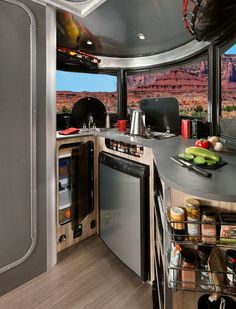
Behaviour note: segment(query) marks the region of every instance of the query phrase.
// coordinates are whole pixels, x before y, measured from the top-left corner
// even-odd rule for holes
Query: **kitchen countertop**
[[[171,156],[184,152],[185,148],[189,146],[194,146],[194,139],[185,139],[180,136],[174,138],[158,141],[158,145],[153,145],[152,149],[156,162],[159,175],[162,180],[169,186],[193,195],[205,198],[223,201],[236,202],[236,151],[223,152],[219,153],[224,161],[228,163],[224,166],[215,170],[211,170],[213,176],[209,178],[200,175],[183,167],[180,166],[170,159]]]
[[[156,162],[158,173],[161,179],[169,186],[189,194],[208,199],[232,202],[236,202],[236,150],[231,150],[219,153],[228,164],[216,170],[211,170],[213,176],[209,178],[200,175],[183,167],[180,166],[170,159],[170,157],[178,154],[184,152],[186,147],[194,145],[194,139],[185,139],[181,136],[173,137],[161,140],[149,139],[138,137],[132,137],[121,134],[119,134],[117,130],[113,129],[111,130],[101,130],[101,132],[93,133],[94,135],[129,143],[133,143],[152,148],[153,154]],[[85,136],[87,134],[73,134],[65,137],[60,136],[60,138]]]

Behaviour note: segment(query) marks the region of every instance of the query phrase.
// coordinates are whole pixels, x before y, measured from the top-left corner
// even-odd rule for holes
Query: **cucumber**
[[[180,156],[178,157],[182,158],[187,161],[191,161],[195,158],[194,157],[192,154],[182,153],[178,155]]]
[[[188,147],[185,149],[185,153],[195,155],[193,156],[201,157],[207,160],[207,159],[212,160],[216,162],[220,162],[221,161],[221,157],[217,154],[207,149],[206,149],[199,147]]]
[[[217,162],[213,160],[207,159],[206,162],[208,166],[213,166],[217,164]]]
[[[194,163],[198,165],[204,165],[206,162],[207,161],[203,158],[199,156],[198,156],[194,158]]]

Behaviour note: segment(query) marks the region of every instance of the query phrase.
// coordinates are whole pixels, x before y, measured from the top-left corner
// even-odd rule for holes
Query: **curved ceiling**
[[[164,0],[107,0],[84,18],[72,14],[61,10],[57,10],[57,22],[58,28],[57,45],[82,51],[96,56],[111,57],[143,57],[158,54],[175,49],[193,40],[193,38],[185,28],[182,18],[182,1]],[[139,39],[140,34],[144,35],[146,39]]]

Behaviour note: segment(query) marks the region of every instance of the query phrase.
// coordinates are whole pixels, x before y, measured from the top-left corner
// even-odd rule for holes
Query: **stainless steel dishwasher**
[[[100,237],[113,253],[132,270],[144,281],[148,279],[149,265],[149,166],[103,152],[99,153],[99,196],[100,218]]]

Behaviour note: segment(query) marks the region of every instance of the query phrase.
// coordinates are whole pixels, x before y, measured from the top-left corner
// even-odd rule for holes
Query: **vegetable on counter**
[[[221,161],[221,156],[217,154],[210,150],[204,148],[198,147],[194,147],[188,147],[185,149],[185,153],[188,154],[194,155],[196,157],[201,157],[207,160],[212,160],[218,163]]]
[[[216,136],[211,136],[207,138],[209,139],[208,140],[211,144],[215,151],[221,151],[225,150],[223,145],[220,141],[220,138]]]
[[[214,145],[214,150],[217,151],[223,151],[224,149],[223,144],[220,142],[216,142]]]
[[[199,156],[196,156],[193,161],[194,163],[198,165],[202,165],[206,164],[206,160],[203,158]]]
[[[206,162],[208,166],[213,166],[217,164],[217,162],[213,160],[207,159]]]
[[[209,140],[203,139],[199,139],[201,140],[197,140],[195,143],[195,147],[199,147],[203,148],[208,149],[211,147],[211,142]]]
[[[192,154],[182,153],[178,155],[180,156],[179,157],[187,161],[193,161],[194,157]]]
[[[213,148],[214,146],[217,142],[220,142],[220,138],[216,136],[210,136],[209,138],[208,136],[208,141],[212,144]]]

